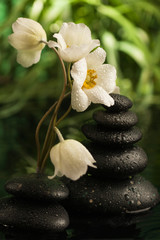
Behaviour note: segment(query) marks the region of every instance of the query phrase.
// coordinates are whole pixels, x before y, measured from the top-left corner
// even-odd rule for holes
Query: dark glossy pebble
[[[102,215],[107,214],[120,214],[124,213],[131,214],[136,214],[147,211],[159,203],[160,199],[159,194],[157,190],[151,183],[140,176],[136,176],[130,179],[116,181],[112,180],[107,180],[94,178],[86,175],[75,182],[71,181],[68,185],[70,190],[70,194],[68,202],[68,206],[69,207],[65,206],[69,211],[74,213],[78,212],[81,214],[89,213],[92,214],[98,214]]]
[[[140,130],[136,127],[133,127],[129,129],[124,131],[122,130],[116,131],[107,129],[104,127],[99,126],[95,124],[86,124],[82,126],[82,130],[85,136],[90,140],[96,142],[100,144],[114,146],[125,146],[133,144],[140,140],[142,138],[142,134]]]
[[[147,156],[143,150],[143,149],[137,146],[135,146],[121,150],[122,149],[114,149],[112,150],[108,148],[104,147],[97,147],[96,144],[89,144],[91,145],[86,145],[86,146],[96,161],[96,165],[97,167],[96,169],[92,168],[89,168],[88,173],[90,173],[94,176],[106,178],[122,179],[127,178],[143,171],[147,165]]]
[[[68,197],[69,193],[68,189],[62,181],[58,179],[49,180],[47,176],[39,174],[30,174],[32,175],[28,175],[11,179],[5,185],[5,189],[8,193],[12,194],[17,197],[32,199],[34,199],[40,201],[59,201],[64,199]]]
[[[114,100],[114,105],[110,107],[108,107],[104,105],[102,106],[109,112],[117,112],[126,111],[130,108],[131,108],[133,104],[132,105],[132,101],[125,96],[118,94],[110,94],[110,95]]]
[[[55,204],[40,204],[38,201],[36,202],[23,201],[14,197],[7,197],[9,198],[4,198],[0,199],[0,225],[6,228],[17,228],[32,231],[36,231],[40,232],[43,231],[62,232],[69,224],[69,219],[68,215],[66,211],[61,205]]]
[[[133,126],[137,123],[138,119],[136,114],[133,112],[129,111],[122,113],[109,113],[105,111],[97,110],[99,111],[94,112],[93,117],[93,118],[97,123],[105,126],[109,128],[116,129],[127,129]]]

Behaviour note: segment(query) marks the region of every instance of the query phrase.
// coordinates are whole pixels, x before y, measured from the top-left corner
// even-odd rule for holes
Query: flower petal
[[[8,38],[9,42],[12,46],[18,50],[23,50],[21,49],[25,50],[30,49],[28,50],[35,48],[35,49],[39,49],[39,50],[44,48],[45,44],[38,41],[36,36],[26,33],[24,35],[23,31],[22,33],[18,32],[20,33],[15,33],[11,34]]]
[[[59,33],[60,34],[55,34],[52,36],[58,40],[59,48],[63,49],[67,48],[67,46],[61,34]]]
[[[50,157],[51,161],[54,166],[55,169],[54,174],[53,176],[50,176],[47,178],[52,179],[57,175],[61,175],[62,177],[61,171],[60,173],[61,168],[60,153],[60,144],[61,143],[57,144],[54,146],[52,148],[50,152]]]
[[[102,48],[98,47],[96,50],[90,53],[86,56],[87,65],[88,69],[94,69],[94,68],[103,64],[105,60],[106,56],[106,52]]]
[[[87,162],[95,167],[92,163],[95,162],[95,161],[87,149],[79,142],[75,140],[70,139],[68,140],[64,140],[66,141],[61,144],[61,158],[62,162],[61,166],[62,168],[61,172],[67,177],[73,180],[77,180],[78,179],[87,172]],[[85,148],[85,152],[84,150]],[[89,160],[88,158],[89,156]]]
[[[12,26],[14,33],[9,36],[8,39],[11,45],[18,50],[17,60],[22,66],[27,67],[31,66],[33,63],[37,63],[39,61],[41,52],[45,45],[42,41],[46,41],[46,34],[44,30],[41,25],[37,22],[33,20],[26,18],[18,18],[17,20]]]
[[[116,86],[112,93],[120,94],[120,88],[117,86]]]
[[[27,68],[28,67],[29,67],[33,64],[37,63],[40,60],[41,50],[37,51],[18,51],[17,58],[17,62],[22,65],[22,66]]]
[[[74,79],[74,83],[75,81],[77,85],[75,85],[80,87],[80,88],[82,87],[84,82],[86,78],[87,72],[87,64],[85,58],[82,59],[76,62],[72,65],[71,74],[72,78]]]
[[[91,32],[89,28],[84,24],[80,23],[81,24],[76,24],[72,22],[68,23],[63,23],[63,24],[58,34],[54,34],[53,36],[58,39],[59,48],[59,52],[63,60],[67,62],[75,62],[86,56],[92,50],[96,47],[100,45],[100,44],[99,40],[92,40],[91,36]]]
[[[80,46],[82,44],[86,44],[90,43],[91,39],[91,32],[89,28],[84,24],[82,23],[76,24],[72,22],[68,22],[70,23],[63,23],[63,24],[59,32],[62,36],[68,46],[75,45]]]
[[[84,91],[88,97],[90,101],[97,104],[98,103],[103,104],[109,107],[113,105],[114,103],[114,101],[112,97],[100,86],[97,86],[96,84],[96,86],[90,89],[84,89]]]
[[[92,40],[91,44],[84,44],[80,46],[74,45],[71,46],[64,49],[59,48],[59,52],[63,60],[67,62],[75,62],[83,58],[88,55],[90,51],[97,46],[97,44],[96,40]]]
[[[95,40],[92,40],[89,46],[88,53],[86,54],[88,54],[95,48],[100,46],[100,41],[97,39],[93,39]]]
[[[60,48],[60,46],[57,42],[50,40],[50,42],[49,40],[47,44],[49,48],[53,48],[57,47]]]
[[[42,26],[37,22],[31,19],[27,18],[18,18],[12,25],[13,32],[20,33],[20,32],[27,33],[32,35],[36,35],[40,37],[40,40],[42,40],[46,41],[46,34]]]
[[[104,64],[100,66],[96,69],[98,77],[96,80],[96,83],[99,85],[105,90],[109,93],[113,92],[116,86],[116,71],[115,67],[109,64]]]
[[[90,153],[86,148],[86,146],[85,148],[82,144],[81,148],[83,152],[83,153],[85,156],[84,160],[88,166],[90,166],[94,168],[98,168],[94,165],[95,162],[96,164],[96,162],[93,157]]]
[[[73,180],[77,180],[78,179],[87,172],[88,165],[95,168],[97,167],[94,165],[95,161],[89,151],[79,142],[73,139],[65,140],[62,137],[62,141],[58,144],[57,144],[51,149],[50,154],[51,161],[54,165],[55,169],[54,175],[49,177],[51,179],[55,177],[56,175],[61,176],[65,175],[67,177]],[[60,131],[56,128],[55,129],[56,133],[61,136],[62,136]]]
[[[71,95],[71,102],[72,108],[78,112],[81,112],[86,110],[91,103],[91,102],[88,98],[84,91],[80,88],[76,82],[73,82],[72,90]]]

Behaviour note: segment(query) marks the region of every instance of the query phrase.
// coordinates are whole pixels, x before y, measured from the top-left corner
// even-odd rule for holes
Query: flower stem
[[[69,63],[68,66],[67,72],[68,80],[70,87],[71,91],[72,89],[72,83],[71,79],[70,74],[71,63]]]
[[[43,116],[39,122],[36,129],[35,138],[37,149],[37,172],[39,172],[40,168],[40,147],[39,134],[40,128],[42,124],[46,118],[54,108],[56,106],[57,102],[55,102]]]
[[[69,107],[67,110],[61,118],[60,117],[56,123],[56,126],[58,126],[58,125],[70,112],[72,108],[71,103]]]
[[[49,155],[52,144],[52,142],[53,142],[55,138],[55,134],[53,134],[49,137],[51,137],[49,143],[50,141],[49,148],[48,146],[47,151],[43,159],[41,166],[40,172],[43,173],[47,159]]]
[[[64,140],[64,139],[61,133],[57,127],[54,127],[54,129],[58,137],[60,142],[63,142]]]
[[[52,48],[57,55],[60,61],[62,67],[64,78],[64,82],[62,91],[60,96],[58,100],[54,105],[55,109],[51,119],[50,122],[45,139],[42,150],[41,158],[40,155],[40,153],[39,148],[40,150],[39,137],[38,140],[36,138],[38,153],[38,160],[37,171],[43,172],[42,171],[44,170],[45,164],[49,154],[51,148],[52,142],[53,142],[55,133],[54,130],[53,130],[56,125],[56,123],[58,111],[62,102],[66,95],[65,95],[67,84],[67,77],[66,70],[64,64],[64,63],[58,52],[55,48]],[[42,117],[42,121],[43,123],[43,119]],[[47,113],[46,116],[48,115]],[[39,127],[38,130],[39,132]]]
[[[50,121],[50,122],[47,132],[43,146],[42,154],[41,155],[40,147],[39,134],[40,128],[42,124],[46,118],[52,111],[55,107],[57,103],[57,100],[48,110],[43,116],[39,122],[36,129],[35,137],[37,149],[37,172],[40,172],[41,166],[41,159],[43,159],[43,157],[41,156],[45,155],[44,153],[44,149],[46,149],[49,147],[47,146],[50,141],[50,137],[51,133],[53,133],[52,129],[53,123],[53,115],[52,117]],[[70,95],[70,93],[69,91],[66,95],[65,93],[64,99]],[[59,122],[60,118],[58,121]]]

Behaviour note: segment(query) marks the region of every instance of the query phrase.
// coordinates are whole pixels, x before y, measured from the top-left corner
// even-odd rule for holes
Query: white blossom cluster
[[[17,58],[17,62],[21,64],[24,67],[29,67],[39,61],[42,49],[47,45],[50,48],[57,48],[60,56],[65,62],[72,63],[71,74],[73,81],[71,92],[71,107],[78,112],[82,112],[86,110],[91,103],[96,103],[103,104],[109,107],[114,105],[114,101],[110,94],[111,93],[118,93],[119,89],[116,85],[116,71],[115,67],[109,64],[105,64],[106,52],[100,46],[100,41],[92,39],[90,29],[83,23],[76,24],[72,22],[64,23],[63,24],[59,32],[52,36],[58,41],[47,41],[46,33],[42,26],[37,22],[33,20],[25,18],[18,18],[16,22],[12,26],[13,32],[9,37],[9,41],[12,46],[18,50]],[[51,160],[55,167],[55,172],[53,177],[66,175],[69,179],[76,180],[81,176],[86,173],[88,165],[92,167],[96,167],[93,164],[95,161],[87,149],[80,143],[74,140],[64,140],[58,129],[56,127],[55,130],[60,139],[60,143],[52,147],[50,154]]]

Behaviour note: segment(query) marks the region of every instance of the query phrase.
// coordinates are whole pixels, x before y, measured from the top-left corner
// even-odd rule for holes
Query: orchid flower
[[[58,176],[62,176],[64,175],[69,178],[73,180],[77,180],[78,179],[87,172],[88,165],[89,166],[96,168],[97,167],[92,164],[96,162],[95,161],[90,153],[81,143],[77,141],[72,139],[64,140],[59,130],[55,127],[55,130],[59,138],[60,142],[54,146],[52,148],[50,152],[50,157],[55,169],[54,175],[47,178],[52,179],[57,175]]]
[[[38,62],[40,59],[41,52],[45,45],[43,42],[46,42],[46,34],[44,30],[41,25],[37,22],[33,20],[26,18],[19,18],[13,23],[12,28],[14,33],[9,36],[8,38],[11,45],[18,50],[17,58],[17,62],[23,66],[24,67],[28,67]]]
[[[72,22],[68,22],[70,23],[63,23],[63,24],[59,32],[53,35],[57,40],[57,42],[51,41],[48,42],[48,46],[51,47],[58,47],[58,50],[60,55],[64,61],[69,62],[74,62],[79,60],[85,57],[91,51],[95,48],[100,45],[100,44],[99,40],[92,40],[91,36],[91,32],[89,28],[84,24],[82,23],[76,24]]]
[[[73,85],[71,95],[71,102],[72,108],[78,112],[85,111],[91,103],[90,102],[103,104],[109,107],[114,104],[114,100],[109,94],[114,92],[118,93],[119,91],[118,87],[116,87],[116,71],[115,67],[109,64],[103,64],[105,60],[106,56],[106,52],[101,48],[97,48],[96,50],[90,53],[84,58],[74,63],[71,70],[71,75],[73,79]]]

